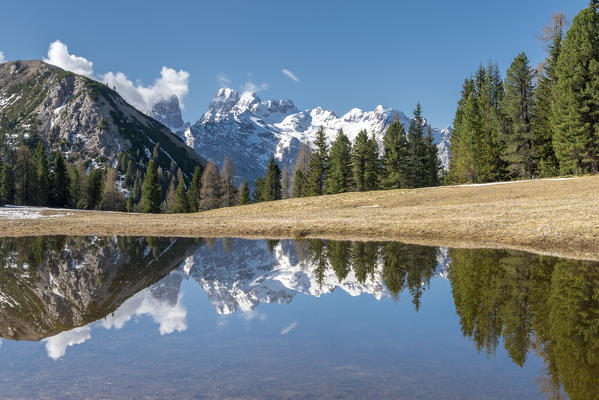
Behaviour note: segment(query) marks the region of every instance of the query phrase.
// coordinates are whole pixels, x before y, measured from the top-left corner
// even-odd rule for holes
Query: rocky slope
[[[195,166],[204,162],[201,157],[187,147],[183,141],[162,124],[140,112],[124,101],[120,95],[103,84],[91,79],[68,72],[40,61],[17,61],[0,64],[0,130],[2,138],[12,145],[16,144],[20,136],[26,139],[38,134],[50,150],[61,149],[72,162],[78,159],[102,166],[106,165],[115,166],[120,152],[128,152],[137,160],[148,159],[156,143],[160,142],[159,164],[167,170],[173,161],[188,176],[192,174]]]
[[[380,144],[388,126],[396,118],[409,128],[410,119],[400,111],[380,106],[371,111],[365,111],[355,108],[341,116],[320,107],[299,112],[291,100],[262,100],[254,93],[247,92],[240,95],[236,90],[224,88],[218,91],[202,117],[192,125],[181,128],[180,111],[173,100],[159,104],[155,107],[158,111],[151,113],[155,118],[168,125],[204,158],[213,160],[220,166],[227,155],[231,155],[235,163],[239,177],[247,177],[251,182],[264,173],[268,160],[273,154],[282,166],[292,167],[302,142],[312,142],[319,127],[323,127],[330,142],[334,139],[339,129],[343,129],[352,141],[361,129],[366,129],[370,134],[374,133]],[[438,145],[440,157],[445,167],[448,167],[450,127],[445,129],[433,129],[433,134]]]

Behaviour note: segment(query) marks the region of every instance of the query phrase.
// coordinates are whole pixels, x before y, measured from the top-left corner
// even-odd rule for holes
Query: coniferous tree
[[[36,197],[35,193],[36,171],[29,148],[21,144],[16,150],[15,163],[15,187],[16,191],[15,198],[17,204],[24,205],[30,205],[35,203]]]
[[[221,186],[220,191],[222,194],[220,205],[223,207],[228,207],[236,205],[237,201],[237,188],[235,182],[235,170],[234,166],[233,161],[230,156],[227,156],[223,165],[220,172],[220,178]]]
[[[452,158],[450,164],[450,174],[455,183],[472,182],[470,183],[479,182],[480,179],[478,154],[481,147],[480,134],[481,118],[476,95],[474,89],[470,90],[470,85],[466,82],[463,94],[464,98],[460,101],[454,122],[456,135],[452,134],[451,143]]]
[[[86,199],[85,192],[86,194],[87,181],[85,171],[85,167],[81,161],[78,161],[69,171],[69,206],[73,208],[86,208],[85,201],[86,203]]]
[[[189,207],[191,212],[196,212],[200,211],[201,193],[201,185],[202,171],[200,166],[196,166],[188,192],[189,202]]]
[[[329,167],[327,176],[325,182],[325,193],[330,194],[342,193],[350,191],[352,186],[352,171],[351,144],[349,139],[344,133],[341,128],[338,132],[337,136],[331,147],[329,159]]]
[[[202,177],[201,193],[200,210],[208,210],[218,208],[222,194],[221,192],[220,175],[217,166],[211,160],[204,170]]]
[[[117,170],[110,168],[106,173],[104,181],[104,185],[100,203],[99,208],[103,210],[114,211],[122,211],[124,207],[125,203],[123,194],[119,190],[116,183],[118,172]]]
[[[386,132],[383,139],[383,147],[384,155],[382,160],[383,168],[383,187],[389,189],[407,188],[407,177],[408,173],[407,158],[407,140],[404,127],[397,119],[391,123]]]
[[[316,138],[314,142],[314,148],[310,158],[310,161],[307,174],[307,195],[312,196],[323,195],[324,183],[326,178],[328,166],[328,145],[326,135],[323,127],[320,127],[316,134]]]
[[[14,178],[12,169],[6,161],[2,166],[0,170],[0,204],[13,204],[15,199],[14,200],[15,193]]]
[[[264,198],[265,187],[265,183],[263,177],[258,177],[254,183],[254,191],[252,196],[254,204],[255,203],[262,202]]]
[[[596,174],[599,170],[599,103],[599,41],[599,1],[591,0],[588,7],[582,10],[574,19],[561,48],[557,64],[557,82],[552,110],[553,136],[554,149],[561,174],[590,172]]]
[[[427,131],[427,135],[425,138],[425,151],[426,155],[425,166],[425,174],[423,182],[423,186],[439,186],[439,172],[441,168],[441,164],[438,155],[438,151],[437,147],[434,142],[432,134],[432,129],[429,125]]]
[[[379,188],[379,183],[381,172],[379,156],[378,151],[378,145],[375,138],[374,133],[367,141],[366,161],[364,174],[364,180],[365,190],[375,190]]]
[[[40,141],[37,146],[34,153],[33,158],[36,179],[35,183],[36,195],[36,204],[44,206],[49,204],[50,196],[50,182],[48,161],[45,150],[41,141]]]
[[[513,177],[533,178],[538,156],[534,144],[534,136],[531,123],[532,119],[533,85],[533,71],[530,66],[526,53],[521,53],[515,59],[508,70],[505,82],[505,115],[507,119],[508,127],[505,137],[506,144],[504,158],[508,165],[509,174]]]
[[[241,205],[245,205],[250,204],[251,201],[250,196],[250,192],[248,182],[246,178],[240,191],[240,195],[239,204]]]
[[[142,188],[142,211],[145,213],[161,213],[161,198],[162,200],[161,187],[158,178],[158,168],[154,159],[151,159],[148,164]]]
[[[267,166],[266,174],[264,180],[264,185],[262,195],[262,199],[266,201],[280,200],[282,198],[281,177],[281,173],[279,168],[276,162],[273,157],[271,157]]]
[[[54,169],[52,186],[53,200],[54,206],[62,208],[67,207],[69,203],[69,178],[66,164],[60,151],[56,151],[54,158]]]
[[[420,187],[422,184],[425,171],[424,163],[425,164],[426,155],[423,130],[424,128],[424,122],[420,103],[418,103],[415,110],[409,127],[408,134],[408,187]]]
[[[301,147],[295,162],[293,178],[292,189],[292,197],[303,197],[307,195],[307,173],[309,165],[310,157],[310,148],[306,143],[302,143]]]
[[[363,191],[367,190],[367,183],[365,179],[366,175],[367,164],[369,148],[368,137],[366,130],[361,130],[358,134],[355,139],[352,149],[352,169],[354,188],[357,191]]]
[[[284,166],[281,173],[281,182],[282,194],[282,198],[285,199],[289,198],[291,189],[291,179],[287,166]]]
[[[534,97],[532,113],[532,129],[539,158],[537,169],[537,174],[541,176],[553,176],[559,173],[558,163],[553,146],[552,115],[552,110],[556,86],[558,82],[557,69],[557,63],[563,42],[567,20],[564,13],[560,12],[553,15],[550,23],[544,29],[542,40],[547,43],[548,58],[538,67],[538,79]]]
[[[102,195],[104,187],[104,175],[102,170],[93,168],[91,168],[87,176],[87,184],[86,203],[87,209],[94,210],[92,209],[97,209],[101,206]]]
[[[189,198],[186,192],[185,183],[185,179],[179,179],[175,194],[174,204],[173,206],[172,213],[186,213],[190,211]]]

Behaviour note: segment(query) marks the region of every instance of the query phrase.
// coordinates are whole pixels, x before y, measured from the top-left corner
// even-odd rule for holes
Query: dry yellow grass
[[[561,180],[557,179],[528,181],[472,187],[462,186],[355,193],[288,200],[215,210],[196,214],[158,215],[79,211],[68,211],[73,215],[33,220],[11,220],[0,217],[0,236],[12,236],[62,234],[73,235],[130,235],[266,237],[270,238],[299,237],[345,238],[370,240],[393,239],[407,242],[458,247],[504,247],[576,258],[599,260],[599,176]]]

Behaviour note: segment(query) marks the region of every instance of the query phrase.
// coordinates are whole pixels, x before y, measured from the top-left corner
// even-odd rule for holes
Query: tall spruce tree
[[[6,161],[2,166],[0,170],[0,204],[13,204],[14,202],[15,189],[14,182],[14,177],[12,169]]]
[[[245,205],[250,204],[251,200],[249,187],[247,179],[245,179],[242,187],[240,191],[240,195],[239,204],[241,205]]]
[[[324,183],[326,178],[328,166],[328,152],[329,152],[327,139],[322,125],[316,133],[316,138],[314,142],[314,148],[311,155],[307,175],[307,195],[312,196],[323,195]]]
[[[200,211],[201,192],[201,188],[202,170],[200,166],[196,166],[192,178],[190,186],[188,191],[189,211],[192,212],[196,212]]]
[[[62,208],[67,207],[69,203],[69,178],[66,164],[60,151],[56,151],[54,157],[54,169],[52,187],[53,206]]]
[[[354,187],[356,191],[367,191],[366,172],[368,159],[369,145],[369,139],[366,130],[361,130],[356,137],[352,149],[352,171]]]
[[[505,134],[505,142],[504,159],[508,165],[510,176],[518,178],[530,178],[534,177],[538,156],[534,143],[535,139],[532,130],[533,81],[533,71],[529,64],[528,58],[525,53],[520,53],[507,71],[505,83],[505,103],[504,108],[509,128]]]
[[[409,187],[413,188],[422,186],[424,180],[425,172],[426,150],[424,140],[424,120],[422,116],[422,111],[420,103],[417,103],[410,124],[408,132],[408,177],[407,182]]]
[[[426,156],[425,163],[425,173],[423,182],[423,186],[439,186],[439,172],[441,168],[441,164],[438,155],[438,150],[433,138],[432,133],[432,129],[429,124],[427,130],[427,134],[425,138],[425,152]]]
[[[264,178],[262,177],[258,177],[254,183],[254,191],[252,196],[254,204],[255,203],[261,202],[264,200],[265,186]]]
[[[174,204],[173,206],[172,213],[186,213],[190,212],[189,198],[186,191],[185,184],[185,179],[179,179],[175,194]]]
[[[537,169],[537,174],[541,176],[553,176],[559,174],[559,168],[553,145],[552,113],[555,90],[558,82],[557,69],[557,63],[563,42],[565,29],[567,25],[567,19],[563,13],[559,12],[551,16],[551,23],[545,26],[542,39],[547,44],[546,48],[548,54],[547,58],[539,67],[537,72],[538,76],[537,85],[534,95],[532,114],[532,129],[539,158]]]
[[[348,138],[341,128],[338,132],[337,136],[331,147],[329,159],[329,167],[327,176],[325,182],[325,193],[330,194],[342,193],[350,191],[352,186],[352,176],[351,143]]]
[[[407,187],[407,139],[404,126],[396,119],[389,126],[383,138],[383,150],[384,154],[382,159],[383,169],[383,180],[382,184],[385,189],[395,189]]]
[[[381,171],[378,149],[378,145],[374,133],[367,139],[367,146],[366,159],[364,181],[365,186],[365,190],[377,190],[379,186]]]
[[[36,204],[44,206],[50,204],[50,174],[47,156],[42,142],[40,140],[35,150],[33,157],[33,161],[35,168],[35,172],[36,180],[35,184],[36,194]]]
[[[481,118],[475,91],[472,84],[467,80],[464,86],[462,99],[460,100],[454,121],[455,127],[454,133],[451,138],[451,146],[452,158],[450,162],[450,175],[454,183],[472,182],[480,182],[479,163],[478,156],[481,145],[480,134]]]
[[[148,164],[142,188],[142,211],[145,213],[161,213],[161,199],[162,201],[161,187],[158,178],[158,168],[155,160],[151,159]]]
[[[97,209],[100,207],[101,203],[104,186],[104,174],[102,170],[94,168],[90,168],[90,170],[87,176],[86,195],[86,205],[87,209]]]
[[[599,78],[599,15],[598,10],[599,4],[598,0],[592,0],[587,8],[583,9],[574,19],[561,48],[557,64],[557,85],[555,89],[551,120],[553,124],[554,135],[553,140],[555,152],[561,174],[578,173],[597,173],[599,169]]]
[[[267,166],[266,174],[264,180],[264,186],[262,194],[262,200],[269,201],[278,200],[282,198],[281,173],[279,168],[276,162],[273,157],[271,157]]]

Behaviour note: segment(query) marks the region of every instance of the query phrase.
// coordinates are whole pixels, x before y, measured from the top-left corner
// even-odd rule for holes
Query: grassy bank
[[[414,243],[460,247],[505,247],[570,257],[599,260],[599,176],[582,178],[538,180],[474,186],[462,186],[355,193],[288,200],[215,210],[196,214],[156,215],[80,211],[61,212],[64,216],[56,217],[57,211],[45,211],[55,217],[35,219],[10,219],[0,217],[0,235],[11,236],[61,234],[78,235],[139,235],[267,237],[271,238],[302,237],[346,238],[371,240],[393,239]]]

